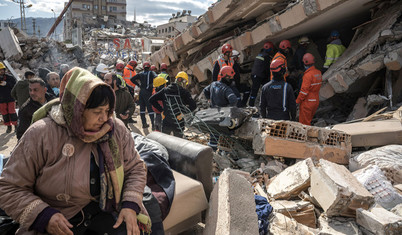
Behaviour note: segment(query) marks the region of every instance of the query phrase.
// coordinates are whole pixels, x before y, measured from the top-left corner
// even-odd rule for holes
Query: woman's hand
[[[119,227],[123,221],[126,223],[127,235],[140,235],[140,231],[138,227],[137,220],[137,215],[135,211],[129,208],[124,208],[120,211],[119,216],[114,226],[112,227],[115,228],[115,229]]]
[[[46,227],[46,231],[51,234],[64,235],[64,234],[69,235],[73,235],[73,232],[69,229],[73,227],[73,225],[69,223],[69,221],[60,213],[55,213],[50,219],[47,226]]]

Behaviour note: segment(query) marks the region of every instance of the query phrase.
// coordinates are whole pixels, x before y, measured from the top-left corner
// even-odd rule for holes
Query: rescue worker
[[[150,117],[152,128],[154,131],[154,112],[153,112],[151,104],[149,103],[149,99],[152,95],[153,87],[153,81],[156,76],[158,76],[152,71],[150,71],[150,66],[151,66],[149,62],[144,62],[143,65],[144,71],[136,75],[130,79],[132,83],[138,86],[139,86],[140,90],[139,94],[140,112],[141,119],[143,127],[144,128],[148,128],[149,126],[146,121],[145,112],[146,114],[146,109],[147,109],[149,117]]]
[[[165,87],[166,87],[167,81],[166,79],[158,75],[154,80],[153,83],[154,88],[153,93],[153,95],[161,90]],[[155,113],[155,131],[157,131],[161,132],[162,130],[162,116],[160,111],[158,110],[153,106],[152,107]],[[162,101],[158,101],[159,105],[163,108],[163,103]]]
[[[162,63],[160,67],[161,73],[157,75],[162,77],[167,81],[167,85],[171,84],[169,83],[174,81],[171,81],[171,79],[168,73],[167,74],[167,70],[168,68],[166,63]]]
[[[151,65],[150,70],[151,71],[155,72],[156,73],[157,73],[157,69],[155,65]]]
[[[196,102],[192,98],[190,93],[185,88],[188,84],[188,75],[183,70],[176,75],[176,79],[175,81],[152,96],[149,101],[162,115],[162,132],[166,134],[171,134],[173,131],[173,135],[182,138],[185,125],[185,121],[183,115],[196,109]],[[163,108],[159,103],[158,101],[163,101]]]
[[[97,77],[101,79],[103,82],[105,74],[109,72],[109,70],[107,66],[108,65],[106,65],[102,63],[101,63],[97,65],[96,69],[96,73]]]
[[[249,106],[255,106],[255,101],[259,90],[262,84],[263,85],[269,81],[269,68],[271,61],[272,58],[275,52],[274,44],[271,41],[264,43],[264,45],[260,52],[256,57],[252,68],[251,75],[252,85],[250,98],[249,102]]]
[[[297,104],[300,104],[299,122],[306,125],[311,125],[311,121],[319,105],[319,91],[321,86],[322,80],[322,76],[321,71],[314,66],[315,60],[314,56],[310,53],[306,53],[303,57],[303,62],[306,69],[304,73],[302,85],[301,89],[296,101]]]
[[[206,98],[210,101],[210,105],[212,108],[221,107],[236,106],[238,101],[237,97],[230,86],[234,78],[235,73],[232,67],[228,66],[224,66],[220,71],[218,78],[218,81],[212,82],[211,84],[204,88],[203,92]],[[210,138],[208,144],[214,151],[217,150],[218,143],[219,137],[219,133],[210,133]]]
[[[280,42],[278,51],[274,56],[272,59],[272,61],[277,60],[279,60],[283,61],[284,66],[285,66],[284,81],[286,81],[286,79],[289,75],[288,68],[288,62],[287,57],[291,55],[292,54],[292,50],[290,41],[288,40],[284,40]],[[273,79],[273,75],[271,70],[271,80]]]
[[[240,65],[240,54],[237,50],[233,50],[232,55],[232,57],[234,61],[234,65],[233,67],[234,71],[239,71],[238,78],[237,80],[235,74],[235,87],[238,92],[237,97],[238,95],[238,101],[237,106],[240,107],[245,107],[247,104],[250,94],[250,88],[248,83],[242,83],[241,76],[241,74],[246,74],[250,73],[250,70],[242,69]],[[235,89],[234,92],[236,93]]]
[[[0,62],[0,113],[1,113],[3,117],[4,123],[7,127],[6,133],[10,133],[12,130],[12,126],[13,124],[16,128],[17,122],[17,115],[15,109],[15,100],[12,98],[11,93],[12,88],[14,87],[16,83],[16,79],[12,76],[8,74],[6,74],[6,68],[2,62]]]
[[[339,37],[340,37],[340,33],[336,30],[333,30],[330,35],[330,42],[327,46],[326,55],[323,72],[325,72],[332,64],[336,62],[339,57],[343,54],[346,49],[342,44],[342,42]]]
[[[263,86],[261,95],[260,104],[260,110],[262,118],[266,118],[276,120],[295,120],[296,114],[296,105],[295,98],[292,87],[288,83],[284,81],[284,75],[286,71],[284,60],[280,59],[276,59],[278,60],[273,60],[270,66],[270,69],[273,76],[273,80]]]
[[[233,47],[229,44],[227,43],[223,45],[221,51],[223,52],[222,53],[214,63],[214,65],[212,75],[213,81],[217,81],[218,80],[218,76],[220,72],[221,68],[222,68],[225,66],[229,66],[233,68],[234,64],[234,59],[233,61],[232,55]]]
[[[116,75],[119,75],[123,77],[124,73],[124,69],[125,67],[124,63],[120,62],[118,63],[117,63],[115,67]]]
[[[136,75],[136,73],[135,69],[137,66],[137,62],[133,60],[131,61],[129,61],[127,65],[125,67],[123,71],[123,78],[127,85],[132,88],[134,89],[135,85],[136,84],[132,83],[130,79]]]

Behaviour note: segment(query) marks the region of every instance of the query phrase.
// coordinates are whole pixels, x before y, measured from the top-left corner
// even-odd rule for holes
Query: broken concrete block
[[[259,233],[258,222],[258,218],[256,212],[256,208],[253,190],[250,183],[243,177],[229,169],[225,169],[221,174],[218,181],[215,185],[210,198],[210,205],[207,213],[204,234],[231,234],[254,235]]]
[[[399,216],[402,216],[402,203],[395,206],[395,207],[391,209],[391,212]]]
[[[10,59],[19,60],[23,55],[18,39],[11,28],[8,27],[4,28],[0,31],[0,42],[1,40],[0,46],[3,52],[6,59]]]
[[[268,186],[267,191],[268,195],[276,199],[288,199],[292,197],[296,197],[300,192],[306,190],[310,185],[310,172],[313,165],[313,161],[309,158],[305,160],[297,163],[287,168],[282,172],[278,175],[276,175]]]
[[[396,190],[401,194],[402,194],[402,184],[397,184],[393,185]]]
[[[384,63],[388,70],[395,71],[401,70],[402,66],[402,56],[396,51],[390,51],[384,58]]]
[[[355,210],[358,208],[368,209],[374,202],[374,198],[349,171],[346,167],[321,159],[320,159],[318,164],[312,168],[311,177],[311,194],[317,201],[328,217],[337,216],[355,217]]]
[[[352,173],[360,183],[374,196],[375,202],[383,207],[388,210],[392,209],[394,207],[402,202],[402,194],[401,196],[387,179],[379,167],[375,165],[370,165],[366,167]]]
[[[400,120],[394,119],[388,119],[390,120],[385,120],[366,122],[362,122],[346,124],[341,124],[335,125],[332,129],[346,132],[347,134],[351,135],[352,145],[354,147],[363,147],[380,146],[392,144],[402,144],[402,124]]]
[[[320,94],[320,101],[323,101],[335,95],[335,91],[331,84],[327,82],[323,82],[323,85],[321,86],[319,94]]]
[[[364,97],[360,97],[355,104],[353,109],[351,113],[350,112],[348,119],[347,117],[347,121],[349,121],[366,117],[368,113],[367,104],[366,106],[367,102],[366,99]]]
[[[399,216],[380,207],[375,207],[370,210],[365,210],[361,208],[356,210],[356,222],[361,226],[373,233],[380,235],[402,234],[402,217]]]
[[[301,22],[307,18],[307,16],[304,11],[303,3],[299,3],[290,8],[289,8],[283,13],[278,16],[280,24],[282,29],[287,29],[285,28],[291,27]]]
[[[292,201],[280,200],[270,202],[270,204],[273,207],[274,211],[282,214],[290,218],[294,218],[297,222],[305,225],[312,228],[316,228],[316,218],[314,210],[314,205],[309,202],[305,201]]]
[[[361,235],[362,233],[359,228],[355,221],[355,219],[342,217],[335,217],[329,218],[322,216],[319,217],[320,230],[319,234],[322,235],[353,235],[351,234],[357,235]]]
[[[337,72],[328,77],[328,81],[331,85],[336,93],[341,93],[346,91],[349,89],[349,85],[352,83],[351,80],[347,74],[343,71],[339,72]]]
[[[295,220],[288,217],[280,213],[275,213],[274,211],[273,215],[273,219],[270,220],[269,229],[269,234],[278,235],[293,235],[297,234],[310,235],[317,234],[318,230],[310,228],[304,225],[299,223]]]
[[[267,175],[271,178],[277,175],[283,171],[287,166],[279,161],[277,160],[273,160],[268,162],[267,163],[262,169],[264,173],[269,174]]]
[[[259,26],[252,30],[251,34],[252,42],[256,44],[266,40],[267,37],[272,34],[271,28],[269,24],[267,23],[266,23],[259,25]]]

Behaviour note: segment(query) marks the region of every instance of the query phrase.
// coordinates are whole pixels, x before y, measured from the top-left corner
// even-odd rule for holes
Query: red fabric
[[[6,126],[10,126],[12,125],[16,126],[17,124],[15,106],[15,102],[10,102],[6,103],[0,103],[0,112],[3,116],[4,123]],[[13,114],[15,115],[12,115]],[[16,120],[13,120],[14,119]]]
[[[313,66],[304,71],[302,86],[296,101],[296,103],[300,103],[299,122],[306,125],[311,125],[311,121],[318,107],[319,103],[319,92],[322,82],[322,75],[320,71]]]

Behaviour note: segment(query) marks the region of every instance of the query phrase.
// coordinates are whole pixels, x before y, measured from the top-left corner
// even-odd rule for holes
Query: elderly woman
[[[49,102],[34,114],[33,123],[15,148],[0,178],[0,207],[21,225],[17,234],[37,234],[34,232],[56,234],[140,234],[140,229],[149,232],[150,222],[142,202],[143,189],[146,183],[146,166],[135,149],[134,142],[124,124],[113,116],[115,96],[111,88],[86,70],[74,68],[64,76],[60,91],[60,98]]]

